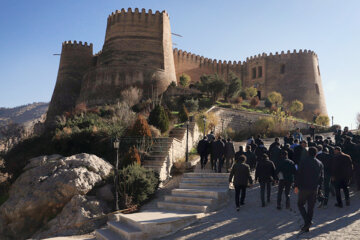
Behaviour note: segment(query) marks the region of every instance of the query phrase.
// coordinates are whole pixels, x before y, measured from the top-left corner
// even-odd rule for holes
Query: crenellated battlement
[[[150,9],[147,11],[143,8],[140,12],[138,8],[136,8],[133,10],[129,7],[126,11],[123,7],[121,10],[117,10],[108,16],[107,24],[110,25],[127,20],[148,23],[156,22],[160,22],[162,16],[164,15],[167,17],[169,17],[167,12],[165,10],[161,12],[160,11],[156,11],[155,13]]]
[[[264,58],[270,57],[277,58],[285,58],[292,57],[298,55],[313,55],[317,57],[317,54],[313,51],[305,49],[301,49],[297,51],[295,48],[293,51],[288,50],[285,54],[285,51],[284,51],[272,53],[266,54],[268,53],[264,53],[248,57],[247,57],[245,62],[249,62],[258,61]]]
[[[92,53],[93,45],[92,43],[89,44],[86,42],[83,43],[82,41],[77,42],[76,40],[74,41],[68,40],[70,41],[66,41],[62,43],[62,46],[63,50],[69,49],[73,49],[86,48],[90,50]]]

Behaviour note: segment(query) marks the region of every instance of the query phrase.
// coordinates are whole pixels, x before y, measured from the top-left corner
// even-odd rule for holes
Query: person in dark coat
[[[224,159],[225,145],[221,137],[220,135],[214,145],[215,149],[215,172],[221,173],[221,169],[223,164]]]
[[[261,141],[260,143],[255,150],[256,161],[258,162],[263,158],[263,154],[268,154],[267,148],[265,147],[263,142]]]
[[[251,146],[247,145],[246,148],[245,157],[246,155],[246,163],[249,165],[251,170],[253,171],[255,169],[256,165],[256,158],[255,154],[251,151]]]
[[[262,207],[265,207],[265,186],[267,189],[267,200],[268,204],[270,202],[271,188],[271,183],[275,178],[276,180],[275,171],[275,167],[272,161],[270,161],[267,154],[263,154],[261,158],[260,158],[256,168],[255,177],[255,181],[258,180],[260,184],[260,193],[261,197]]]
[[[317,147],[318,151],[316,158],[320,161],[321,161],[324,167],[324,179],[323,183],[324,197],[323,201],[320,205],[319,207],[322,207],[327,208],[328,198],[329,200],[329,195],[331,187],[331,181],[332,157],[329,153],[327,148],[326,147],[324,148],[320,145]]]
[[[262,144],[263,144],[261,139],[261,135],[257,135],[257,137],[255,139],[255,144],[258,146]]]
[[[317,147],[317,145],[313,140],[311,137],[307,137],[307,143],[308,147]]]
[[[216,142],[215,140],[211,140],[209,141],[210,155],[211,169],[215,171],[216,169],[216,159],[217,155],[216,148]]]
[[[214,132],[212,131],[211,131],[210,134],[207,135],[208,140],[209,142],[217,140],[215,138]]]
[[[233,143],[230,138],[228,138],[226,143],[225,144],[225,161],[226,171],[228,174],[229,170],[233,164],[235,156],[235,151]]]
[[[284,139],[284,145],[289,144],[290,145],[294,143],[291,141],[291,134],[289,131],[286,136],[285,135],[283,141]]]
[[[288,154],[288,158],[291,160],[293,160],[293,156],[294,152],[293,149],[291,149],[289,144],[284,144],[286,145],[282,148],[287,151]]]
[[[300,162],[308,156],[306,148],[307,146],[307,142],[304,140],[301,141],[301,144],[294,148],[293,160],[296,165],[299,165]]]
[[[347,136],[346,135],[345,140],[343,147],[343,152],[351,157],[354,167],[354,172],[353,174],[354,178],[355,183],[356,181],[357,189],[360,190],[360,166],[358,160],[358,150],[356,144],[353,142],[351,137]]]
[[[243,145],[242,147],[240,144],[239,149],[235,154],[235,159],[239,159],[241,155],[242,156],[243,155],[244,157],[245,153],[243,149]]]
[[[313,141],[315,138],[315,127],[312,123],[309,128],[310,137],[311,137]]]
[[[277,209],[281,209],[282,208],[281,204],[282,196],[283,191],[285,190],[286,208],[289,209],[290,207],[290,190],[292,183],[293,185],[295,175],[296,173],[296,168],[294,162],[289,159],[288,158],[288,154],[286,150],[282,149],[280,153],[280,159],[278,163],[278,167],[276,167],[276,175],[278,176],[279,182],[277,200]]]
[[[350,204],[350,199],[348,186],[352,175],[352,171],[353,169],[351,157],[349,155],[342,153],[341,148],[339,147],[335,147],[334,152],[334,154],[332,162],[332,179],[334,183],[337,202],[335,205],[337,207],[343,207],[343,203],[342,203],[340,190],[343,189],[344,195],[345,195],[346,205],[349,206]]]
[[[201,169],[204,169],[208,159],[207,160],[208,154],[208,143],[207,138],[205,135],[203,139],[199,141],[197,148],[197,151],[200,156]]]
[[[280,160],[280,153],[281,151],[280,144],[279,142],[275,142],[274,146],[269,151],[270,156],[270,160],[274,163],[275,167],[276,169]]]
[[[317,149],[313,147],[309,148],[309,153],[308,157],[303,159],[300,163],[296,176],[295,181],[295,193],[298,193],[298,207],[301,214],[304,220],[304,224],[302,228],[301,227],[301,232],[309,232],[310,227],[312,223],[313,214],[314,206],[315,206],[318,189],[321,185],[323,181],[323,164],[315,157],[317,153]],[[307,204],[307,212],[305,209],[305,204]]]
[[[278,142],[280,147],[280,139],[277,137],[276,137],[274,142],[269,146],[269,152],[271,152],[274,147],[278,145],[277,144]]]
[[[246,196],[246,189],[248,185],[253,183],[253,181],[250,173],[250,169],[249,165],[245,164],[246,158],[243,154],[237,160],[236,158],[235,163],[231,170],[229,178],[229,182],[231,183],[233,179],[233,183],[235,190],[235,202],[237,210],[238,212],[239,210],[240,205],[244,205],[244,201]],[[239,202],[240,193],[241,191],[241,197]]]

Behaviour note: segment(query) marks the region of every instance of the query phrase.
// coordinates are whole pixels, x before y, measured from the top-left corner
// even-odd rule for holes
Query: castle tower
[[[157,11],[153,14],[150,9],[147,13],[144,8],[140,13],[137,8],[133,11],[129,8],[127,12],[123,9],[112,14],[108,17],[106,33],[104,45],[102,51],[96,58],[96,66],[90,71],[85,74],[81,91],[78,103],[83,102],[89,105],[97,105],[117,102],[120,97],[120,92],[130,86],[136,86],[142,89],[145,96],[151,96],[153,92],[159,94],[166,90],[168,86],[172,81],[176,81],[175,70],[172,46],[169,16],[165,11],[161,12]]]
[[[86,42],[84,44],[80,41],[79,43],[75,42],[67,41],[62,44],[62,48],[60,61],[57,79],[55,87],[49,107],[47,114],[47,122],[53,122],[56,115],[59,115],[66,111],[69,111],[76,106],[75,105],[80,92],[83,75],[90,67],[93,54],[93,45]]]
[[[312,121],[312,118],[315,113],[327,115],[327,111],[324,93],[322,85],[318,57],[313,51],[306,50],[297,52],[295,50],[292,52],[288,51],[287,53],[283,52],[269,55],[260,55],[250,58],[244,63],[243,82],[246,87],[255,86],[264,98],[272,91],[276,91],[281,93],[285,101],[289,103],[294,100],[300,100],[304,105],[304,111],[298,115]]]

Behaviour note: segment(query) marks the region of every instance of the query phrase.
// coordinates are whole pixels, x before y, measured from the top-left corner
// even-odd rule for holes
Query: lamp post
[[[188,142],[189,128],[189,121],[186,122],[187,129],[186,132],[187,130],[186,135],[186,162],[188,162],[188,156],[189,158],[188,153]]]
[[[206,134],[206,119],[207,118],[203,117],[204,127],[204,138]]]
[[[119,146],[120,142],[117,137],[113,143],[113,146],[116,151],[116,159],[115,172],[115,191],[115,210],[117,211],[119,210],[118,199],[118,177],[119,159]]]
[[[332,121],[332,127],[334,124],[334,116],[331,117]]]

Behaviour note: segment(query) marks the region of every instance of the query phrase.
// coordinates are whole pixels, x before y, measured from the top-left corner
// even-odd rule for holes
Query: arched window
[[[282,64],[280,68],[280,73],[283,74],[285,73],[285,64]]]
[[[319,87],[318,84],[315,84],[315,89],[317,94],[320,95]]]
[[[317,65],[318,74],[320,77],[320,72],[319,65]]]

